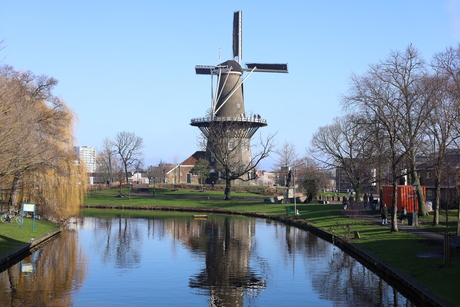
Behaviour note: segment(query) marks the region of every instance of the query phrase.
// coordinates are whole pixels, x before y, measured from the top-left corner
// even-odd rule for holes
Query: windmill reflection
[[[189,283],[190,287],[198,290],[200,295],[210,295],[210,304],[217,306],[242,306],[245,296],[249,298],[256,296],[266,287],[266,281],[251,269],[250,264],[251,253],[255,228],[255,223],[253,219],[238,219],[226,217],[222,217],[223,221],[209,220],[192,221],[188,226],[180,231],[175,231],[174,235],[190,248],[193,252],[205,255],[205,264],[201,272],[191,277]]]

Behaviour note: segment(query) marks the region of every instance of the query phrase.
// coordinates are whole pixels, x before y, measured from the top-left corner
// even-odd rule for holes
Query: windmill
[[[199,65],[195,66],[196,74],[211,76],[211,106],[210,111],[207,117],[197,118],[192,119],[190,125],[198,127],[207,139],[206,159],[211,162],[211,167],[216,167],[211,148],[215,146],[216,140],[212,138],[213,130],[219,126],[221,130],[223,125],[231,132],[229,137],[225,140],[228,144],[228,148],[238,151],[235,155],[233,151],[233,164],[247,167],[251,165],[252,157],[250,146],[250,140],[257,130],[261,127],[267,126],[267,121],[258,115],[254,115],[247,116],[245,112],[243,90],[243,84],[253,72],[288,73],[287,64],[246,63],[244,69],[241,65],[242,55],[242,11],[234,12],[233,27],[233,59],[214,66],[209,66]],[[233,148],[236,143],[245,145]]]

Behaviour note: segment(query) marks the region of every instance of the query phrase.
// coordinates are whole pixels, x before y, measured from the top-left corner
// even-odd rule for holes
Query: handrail
[[[215,122],[223,122],[230,121],[243,122],[266,123],[266,119],[261,118],[257,117],[222,117],[217,116],[213,117],[203,117],[195,118],[191,119],[191,123]]]

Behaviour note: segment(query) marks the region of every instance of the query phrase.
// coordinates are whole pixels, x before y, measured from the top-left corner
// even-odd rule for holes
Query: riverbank
[[[41,247],[45,244],[59,236],[61,232],[61,228],[57,224],[41,220],[35,220],[35,224],[31,218],[25,218],[22,227],[18,224],[14,222],[8,223],[0,223],[0,272],[21,260]]]

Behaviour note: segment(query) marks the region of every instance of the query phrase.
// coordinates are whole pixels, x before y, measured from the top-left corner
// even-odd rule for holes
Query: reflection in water
[[[311,278],[311,282],[314,290],[318,293],[326,300],[335,302],[341,305],[360,306],[397,306],[401,305],[413,306],[410,302],[402,296],[384,281],[353,258],[336,247],[312,234],[292,227],[286,226],[273,222],[274,227],[278,230],[285,230],[285,240],[275,240],[280,246],[279,250],[285,250],[284,260],[291,259],[294,266],[296,265],[296,259],[301,259],[302,264],[306,265],[307,273]],[[307,258],[308,264],[303,261]]]
[[[195,220],[190,215],[179,217],[164,216],[160,213],[145,213],[145,217],[133,218],[125,211],[109,219],[88,217],[80,219],[76,226],[77,230],[64,232],[62,236],[23,261],[22,272],[19,264],[0,274],[0,296],[5,305],[82,306],[132,306],[147,305],[180,306],[277,306],[281,305],[348,306],[410,306],[409,302],[381,279],[338,248],[307,232],[272,221],[242,217],[218,215],[209,215],[208,220]],[[33,271],[29,274],[30,268],[27,263],[33,264]]]
[[[198,232],[193,229],[181,237],[185,239],[190,247],[195,251],[201,252],[205,252],[205,267],[201,272],[190,279],[190,287],[205,290],[210,297],[210,301],[211,305],[222,306],[242,306],[243,299],[244,295],[256,295],[260,290],[265,288],[265,281],[251,270],[250,265],[250,256],[255,226],[253,219],[241,219],[232,221],[230,217],[226,217],[223,222],[210,221],[199,223],[197,227]],[[197,232],[205,234],[200,236],[196,236]]]
[[[78,236],[76,231],[66,231],[57,239],[51,242],[44,248],[37,251],[32,255],[27,257],[0,274],[0,296],[2,306],[67,306],[72,305],[72,292],[80,288],[85,278],[86,272],[86,262],[85,257],[78,245]]]

